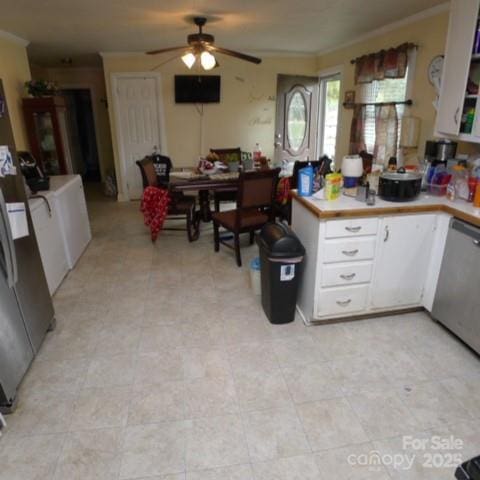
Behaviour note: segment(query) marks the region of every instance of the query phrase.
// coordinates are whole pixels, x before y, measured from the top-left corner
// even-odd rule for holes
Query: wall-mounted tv
[[[216,103],[220,102],[220,76],[208,75],[175,75],[175,103]]]

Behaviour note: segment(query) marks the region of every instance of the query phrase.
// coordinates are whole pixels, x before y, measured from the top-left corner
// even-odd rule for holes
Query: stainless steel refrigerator
[[[17,389],[32,360],[39,349],[47,331],[54,326],[54,311],[45,276],[30,214],[22,175],[16,158],[14,140],[3,88],[0,79],[0,145],[8,146],[17,168],[17,174],[0,177],[0,412],[8,413],[14,409]],[[14,240],[12,234],[6,206],[11,202],[23,202],[27,208],[28,236]]]

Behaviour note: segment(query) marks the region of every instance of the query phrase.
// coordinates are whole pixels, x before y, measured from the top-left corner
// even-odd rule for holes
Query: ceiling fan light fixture
[[[192,68],[195,63],[196,59],[195,55],[191,52],[188,52],[181,57],[181,58],[185,65],[190,69]]]
[[[214,68],[216,66],[217,62],[215,58],[211,53],[207,51],[203,51],[201,54],[200,59],[202,67],[206,70],[210,70]]]

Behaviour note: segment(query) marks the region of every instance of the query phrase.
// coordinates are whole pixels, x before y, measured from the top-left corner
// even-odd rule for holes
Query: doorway
[[[285,174],[291,174],[295,161],[316,160],[317,152],[317,129],[319,84],[318,77],[277,75],[277,94],[275,136],[275,165],[280,166]]]
[[[319,110],[318,135],[318,150],[319,155],[326,155],[330,158],[335,161],[338,125],[339,121],[340,101],[341,73],[337,73],[329,76],[321,76],[319,80],[320,103]]]
[[[163,112],[162,91],[159,73],[149,72],[147,73],[124,73],[112,74],[112,86],[117,140],[119,145],[120,162],[119,199],[124,200],[140,199],[143,191],[142,179],[136,161],[140,160],[156,151],[166,156],[167,152],[164,117]]]
[[[98,151],[91,92],[86,88],[70,88],[60,91],[66,100],[68,116],[67,120],[70,137],[71,150],[73,173],[81,175],[84,181],[91,182],[101,182],[101,177]]]

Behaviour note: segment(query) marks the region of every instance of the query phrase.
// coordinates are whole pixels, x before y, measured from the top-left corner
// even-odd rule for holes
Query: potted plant
[[[45,80],[32,80],[25,82],[25,86],[29,95],[33,97],[38,98],[48,96],[55,96],[58,92],[58,86],[56,82]]]

